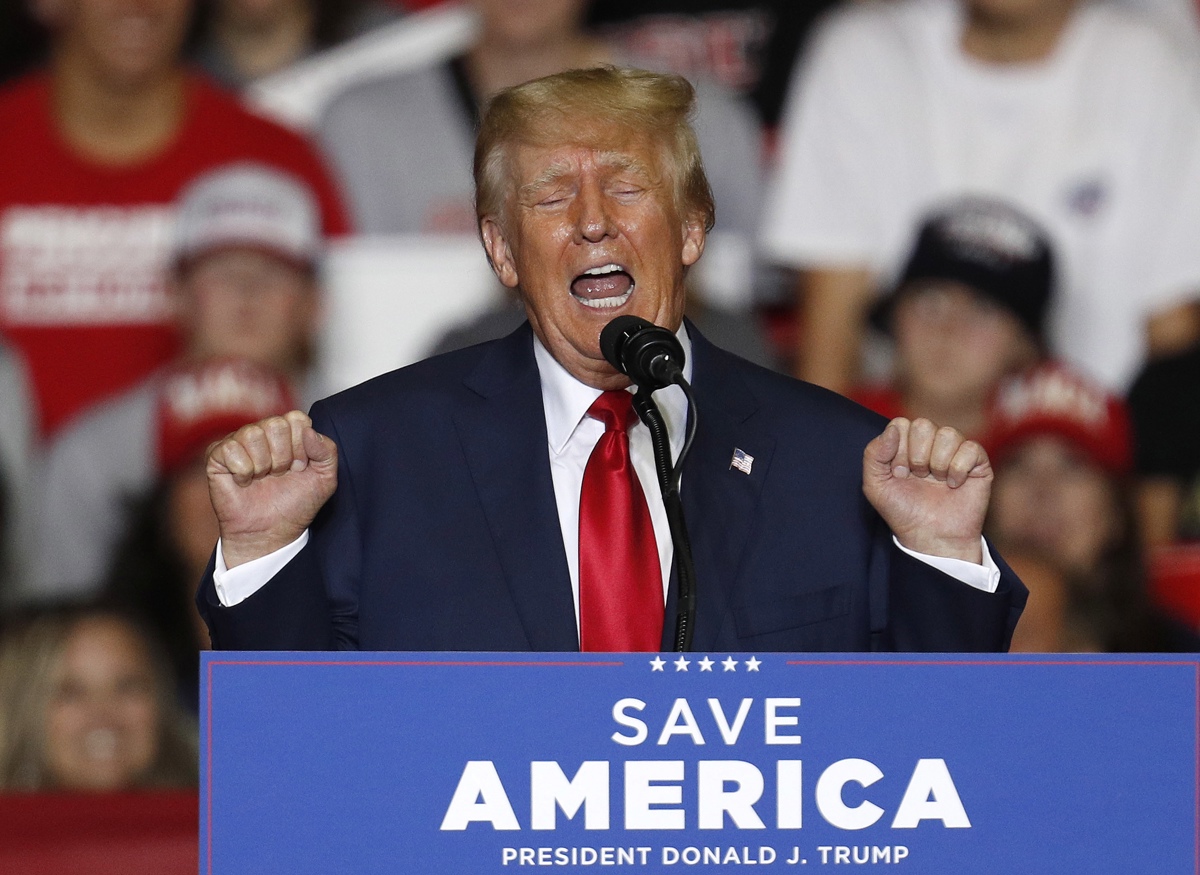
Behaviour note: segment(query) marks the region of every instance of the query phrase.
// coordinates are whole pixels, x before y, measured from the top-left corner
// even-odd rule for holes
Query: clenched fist
[[[309,416],[296,409],[284,415],[271,417],[243,427],[209,448],[206,467],[211,500],[217,517],[225,562],[229,569],[278,550],[300,537],[337,487],[337,448],[333,441],[314,430]]]
[[[904,547],[919,553],[980,563],[982,559],[981,535],[989,501],[993,473],[988,456],[982,446],[949,427],[940,428],[928,419],[893,419],[882,433],[865,447],[863,466],[863,487],[865,495]]]

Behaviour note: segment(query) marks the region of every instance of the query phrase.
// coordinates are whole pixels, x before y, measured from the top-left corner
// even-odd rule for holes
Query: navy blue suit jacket
[[[313,405],[313,425],[339,445],[338,488],[310,529],[310,542],[275,578],[241,604],[227,609],[218,603],[209,573],[198,599],[218,649],[300,649],[569,651],[578,649],[571,587],[552,486],[541,392],[530,327],[526,325],[504,339],[441,356],[380,377]],[[980,592],[902,553],[861,491],[862,451],[885,424],[879,417],[835,394],[752,365],[710,345],[690,326],[699,430],[683,473],[682,493],[698,579],[694,647],[697,651],[1005,650],[1025,599],[1025,588],[1006,567],[997,593]],[[754,457],[749,475],[730,466],[735,447]],[[674,613],[674,582],[668,600],[664,646],[670,642]]]

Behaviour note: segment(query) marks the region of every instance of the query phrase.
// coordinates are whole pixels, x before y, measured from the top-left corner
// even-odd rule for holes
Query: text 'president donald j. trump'
[[[702,255],[715,210],[691,126],[693,88],[681,77],[605,68],[552,75],[499,93],[483,117],[475,155],[477,209],[483,245],[498,279],[523,297],[529,323],[503,339],[418,363],[319,402],[309,417],[298,411],[244,427],[210,449],[207,472],[222,539],[198,599],[217,648],[417,650],[652,650],[671,643],[678,575],[647,428],[629,408],[629,380],[600,353],[600,332],[615,316],[633,314],[675,332],[683,346],[700,422],[680,486],[697,581],[693,649],[707,651],[1000,650],[1006,648],[1026,593],[980,537],[993,475],[982,447],[925,420],[884,422],[839,396],[749,364],[709,344],[684,318],[685,273]],[[675,385],[654,393],[678,456],[688,411],[682,390]]]

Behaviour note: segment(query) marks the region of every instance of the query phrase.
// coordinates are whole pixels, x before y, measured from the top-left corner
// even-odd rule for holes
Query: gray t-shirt
[[[34,406],[22,361],[7,347],[0,342],[0,484],[4,530],[0,558],[0,601],[10,601],[14,594],[9,589],[26,574],[30,553],[29,537],[36,461],[35,453]]]
[[[61,433],[48,448],[44,462],[34,536],[35,551],[28,580],[18,594],[24,600],[87,598],[99,592],[112,551],[125,530],[129,505],[153,486],[156,477],[155,418],[159,378],[153,377],[123,395],[88,412]]]

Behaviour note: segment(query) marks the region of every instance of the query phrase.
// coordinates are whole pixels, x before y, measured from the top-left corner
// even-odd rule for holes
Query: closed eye
[[[627,202],[633,201],[637,199],[645,192],[645,187],[630,184],[614,186],[609,189],[609,196]]]
[[[529,192],[528,203],[537,208],[553,208],[560,207],[569,202],[575,193],[572,188],[560,186],[545,186]]]

